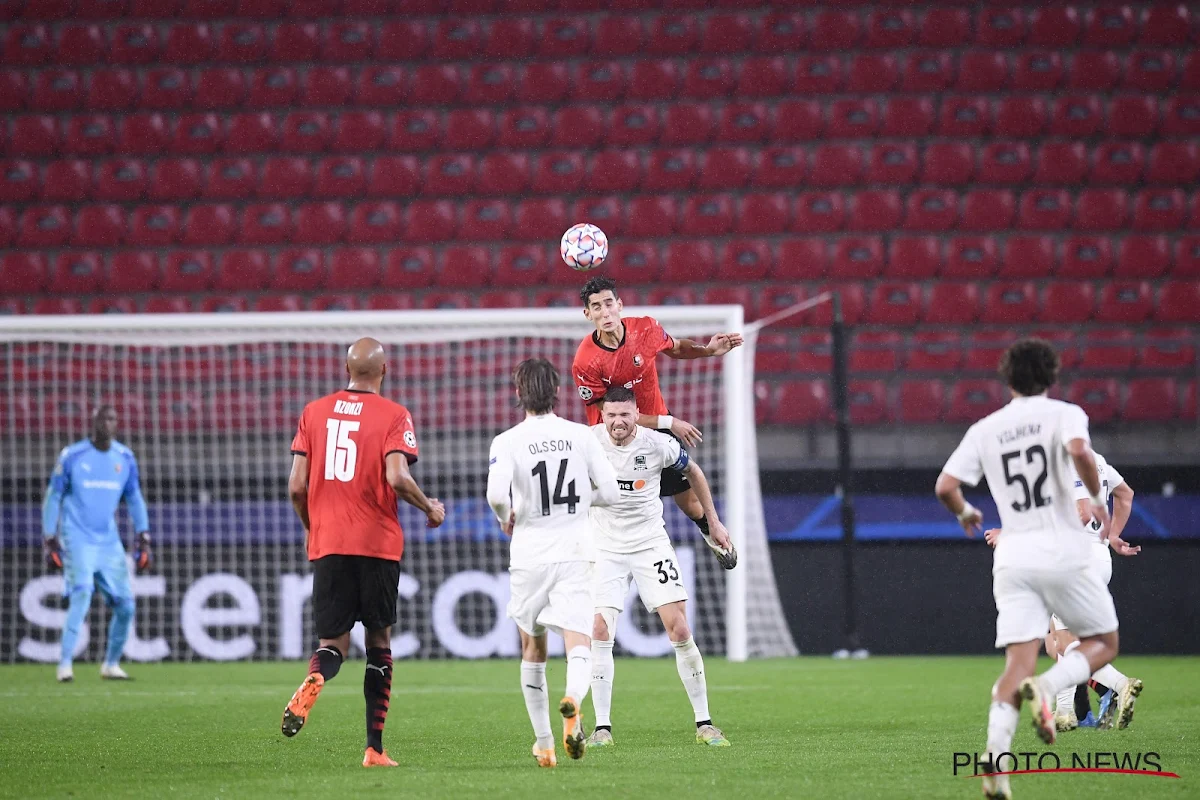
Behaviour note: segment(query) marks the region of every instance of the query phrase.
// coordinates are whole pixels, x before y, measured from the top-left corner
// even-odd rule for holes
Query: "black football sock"
[[[706,537],[710,535],[709,523],[706,517],[702,516],[701,518],[692,520],[701,532]]]
[[[1110,691],[1110,688],[1093,680],[1089,680],[1088,685],[1092,687],[1101,698]]]
[[[706,725],[712,725],[711,719],[707,719],[705,720],[696,722],[696,728],[698,729]]]
[[[344,657],[338,649],[332,646],[324,646],[317,649],[309,660],[309,673],[320,673],[325,681],[329,681],[338,674]]]
[[[596,725],[594,729],[595,731],[604,730],[611,732],[612,728],[611,725]]]
[[[366,746],[380,753],[383,752],[382,737],[390,702],[390,693],[393,661],[390,648],[368,648],[366,669],[364,675],[364,695],[366,703]]]
[[[1086,684],[1081,684],[1076,687],[1074,699],[1074,708],[1077,720],[1083,720],[1091,710],[1089,697]]]

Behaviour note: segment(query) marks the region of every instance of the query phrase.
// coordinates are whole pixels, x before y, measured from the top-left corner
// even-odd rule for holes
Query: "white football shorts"
[[[653,612],[663,605],[688,599],[674,549],[668,541],[633,553],[615,553],[598,551],[595,574],[595,602],[597,608],[605,607],[623,611],[631,577],[636,584],[639,596],[648,611]]]
[[[1040,639],[1048,634],[1051,615],[1049,609],[1053,608],[1070,630],[1081,638],[1116,631],[1118,624],[1114,603],[1102,577],[1092,570],[1070,572],[1012,567],[996,569],[993,578],[993,592],[998,614],[996,647],[1001,648],[1011,644]]]
[[[1093,547],[1094,552],[1087,569],[1092,572],[1107,586],[1111,580],[1112,570],[1112,558],[1110,548],[1106,544]],[[1053,631],[1068,629],[1057,615],[1052,613],[1051,623]]]
[[[595,604],[593,598],[593,563],[584,561],[570,561],[510,569],[510,597],[506,612],[522,631],[533,636],[542,636],[548,628],[559,634],[570,631],[592,636]]]

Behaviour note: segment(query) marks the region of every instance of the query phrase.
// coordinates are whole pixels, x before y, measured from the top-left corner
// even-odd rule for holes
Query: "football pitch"
[[[514,661],[396,662],[385,746],[400,768],[365,770],[360,766],[364,739],[363,660],[349,660],[323,693],[303,731],[293,740],[279,734],[280,711],[307,670],[303,662],[267,663],[127,665],[135,682],[101,682],[94,664],[77,664],[74,684],[56,685],[53,666],[2,666],[4,715],[0,718],[0,774],[4,795],[19,797],[489,797],[692,797],[959,798],[979,796],[979,780],[954,774],[955,752],[974,752],[983,746],[989,689],[1003,663],[996,657],[879,658],[847,663],[818,657],[733,664],[711,656],[706,663],[711,710],[734,746],[713,749],[695,743],[690,709],[672,660],[617,659],[613,715],[616,747],[590,750],[582,762],[568,760],[559,742],[557,769],[538,769],[530,755],[532,738]],[[1124,731],[1080,730],[1062,735],[1053,749],[1040,745],[1024,713],[1013,750],[1039,755],[1053,750],[1066,768],[1072,758],[1115,752],[1117,760],[1154,753],[1161,771],[1179,773],[1180,778],[1116,774],[1046,774],[1013,777],[1017,798],[1200,797],[1200,658],[1130,657],[1119,659],[1118,667],[1146,683],[1133,725]],[[566,667],[553,658],[547,674],[553,696],[560,692]],[[588,729],[592,726],[590,700],[585,702]]]

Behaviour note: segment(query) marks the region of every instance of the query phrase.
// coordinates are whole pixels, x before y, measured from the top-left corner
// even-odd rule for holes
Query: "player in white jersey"
[[[1007,772],[1016,768],[1010,749],[1022,699],[1031,703],[1035,730],[1046,744],[1055,742],[1056,730],[1049,699],[1065,688],[1076,686],[1114,658],[1118,649],[1118,623],[1113,601],[1103,581],[1087,569],[1095,537],[1110,539],[1110,520],[1090,443],[1087,416],[1080,407],[1044,395],[1057,380],[1059,358],[1050,345],[1041,339],[1024,339],[1010,346],[1001,360],[1000,371],[1014,398],[1005,406],[972,426],[939,475],[935,491],[938,498],[958,519],[969,536],[982,529],[982,514],[963,499],[961,484],[974,486],[985,476],[998,509],[1004,534],[994,548],[993,591],[998,613],[996,646],[1006,648],[1006,667],[993,687],[989,716],[984,794],[990,798],[1011,798]],[[1042,641],[1049,629],[1051,607],[1082,640],[1079,646],[1038,677],[1033,675]],[[1085,531],[1080,525],[1072,493],[1076,474],[1087,489],[1090,515],[1100,521],[1100,531]]]
[[[1127,727],[1133,716],[1134,707],[1144,685],[1139,679],[1130,679],[1110,664],[1097,671],[1086,684],[1063,689],[1056,698],[1055,721],[1059,732],[1082,726],[1106,729]],[[1111,536],[1119,538],[1130,517],[1134,492],[1119,472],[1099,453],[1094,454],[1104,499],[1112,504]],[[1135,556],[1142,548],[1128,546],[1112,548],[1107,541],[1096,538],[1090,548],[1089,568],[1107,585],[1112,577],[1112,549],[1122,556]],[[1079,641],[1065,626],[1056,614],[1051,616],[1052,630],[1045,640],[1047,654],[1058,659],[1079,646]],[[1087,491],[1081,479],[1075,476],[1074,497],[1081,524],[1097,532],[1101,523],[1091,516]],[[1101,697],[1099,719],[1093,718],[1087,693],[1090,684]],[[990,529],[985,534],[987,541],[994,548],[1002,529]]]
[[[536,738],[532,753],[541,767],[556,766],[555,745],[551,729],[545,674],[547,628],[563,636],[567,654],[566,690],[559,707],[564,720],[563,742],[570,757],[583,758],[586,745],[581,702],[588,692],[591,670],[590,636],[594,609],[592,579],[595,556],[589,510],[594,505],[609,505],[618,499],[617,477],[588,427],[555,416],[560,376],[551,363],[542,358],[523,361],[513,374],[519,402],[526,413],[525,420],[492,440],[486,498],[506,533],[512,537],[510,556],[510,600],[506,612],[519,628],[522,648],[521,683],[527,709]]]
[[[637,425],[639,411],[633,391],[623,386],[609,387],[601,411],[602,423],[591,429],[616,474],[621,495],[615,504],[591,510],[597,553],[595,576],[595,613],[592,642],[592,697],[597,727],[587,742],[593,746],[613,745],[610,717],[614,671],[613,649],[616,624],[632,577],[647,611],[658,613],[675,651],[677,670],[693,708],[697,742],[713,746],[730,746],[720,729],[713,725],[709,712],[703,658],[695,643],[686,616],[687,593],[678,569],[679,563],[665,528],[659,484],[663,470],[675,470],[688,479],[703,511],[709,534],[721,549],[732,550],[728,533],[718,517],[705,475],[674,437]]]

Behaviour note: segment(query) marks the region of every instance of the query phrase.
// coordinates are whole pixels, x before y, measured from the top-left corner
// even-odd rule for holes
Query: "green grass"
[[[273,797],[355,797],[377,788],[399,797],[539,797],[560,796],[705,798],[714,797],[911,798],[976,797],[978,781],[951,775],[954,751],[974,751],[983,745],[989,689],[1003,663],[999,657],[978,658],[875,658],[860,663],[813,658],[734,664],[710,657],[707,667],[712,714],[734,745],[720,750],[695,744],[690,709],[671,660],[618,660],[614,696],[615,748],[591,751],[580,763],[565,758],[560,742],[558,769],[539,770],[528,753],[532,741],[515,662],[398,662],[385,744],[401,766],[393,770],[363,770],[360,765],[364,734],[361,660],[348,662],[326,689],[301,735],[289,740],[279,733],[280,711],[305,671],[303,663],[128,665],[136,681],[127,684],[101,683],[94,665],[78,664],[74,684],[56,685],[53,666],[5,666],[0,719],[0,787],[14,797]],[[1056,752],[1158,752],[1163,770],[1178,772],[1183,779],[1113,775],[1055,775],[1014,777],[1017,797],[1200,797],[1200,658],[1127,657],[1117,665],[1147,684],[1130,730],[1107,732],[1083,730],[1061,736]],[[1013,749],[1043,752],[1024,714]],[[561,663],[550,664],[550,686],[557,693],[566,671]]]

